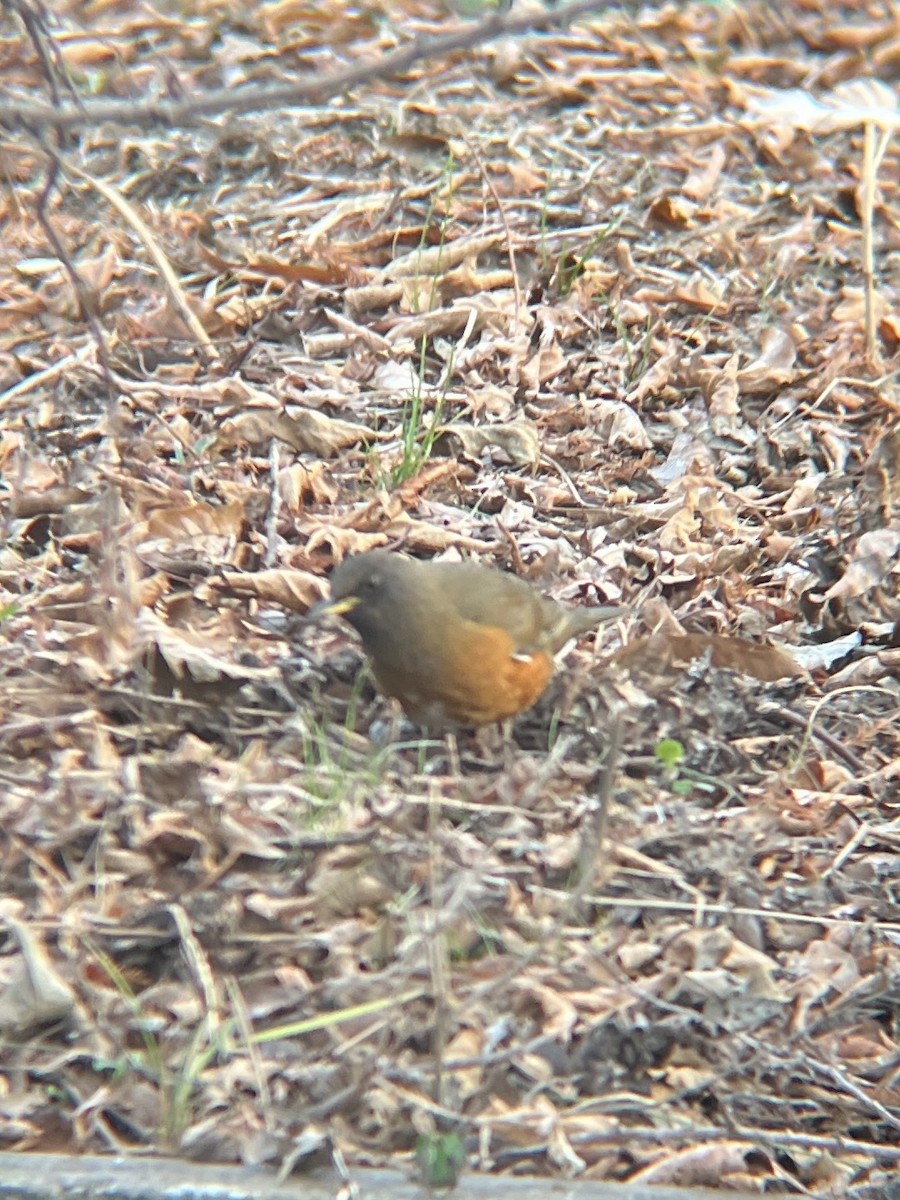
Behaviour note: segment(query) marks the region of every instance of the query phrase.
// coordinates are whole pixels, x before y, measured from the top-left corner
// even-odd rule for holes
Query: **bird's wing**
[[[527,583],[516,576],[474,563],[467,562],[460,564],[433,564],[433,569],[437,570],[442,598],[451,604],[459,615],[478,624],[502,628],[512,637],[518,653],[543,648],[545,629],[553,622],[558,606],[542,597]]]

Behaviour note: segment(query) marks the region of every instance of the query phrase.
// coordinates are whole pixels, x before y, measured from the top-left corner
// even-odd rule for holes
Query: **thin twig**
[[[517,266],[513,237],[503,202],[474,142],[462,131],[462,137],[480,172],[483,182],[490,192],[496,206],[498,215],[505,231],[506,248],[512,277],[515,301],[515,314],[514,333],[518,333],[521,326],[521,314],[524,307]]]
[[[181,318],[210,359],[218,360],[219,352],[191,307],[186,293],[153,233],[133,206],[112,186],[69,162],[64,162],[64,169],[87,183],[102,195],[129,224],[140,239],[162,278],[172,303]]]
[[[277,439],[273,438],[270,445],[269,461],[270,471],[270,501],[266,521],[266,551],[264,561],[265,569],[270,569],[275,565],[277,558],[278,539],[277,528],[278,516],[281,505],[281,497],[278,478],[279,470],[280,447]]]
[[[50,165],[46,181],[36,204],[36,216],[52,249],[68,276],[83,319],[86,323],[96,346],[98,363],[106,384],[110,405],[114,403],[115,390],[103,332],[96,317],[96,309],[84,282],[48,215],[47,208],[50,196],[56,186],[62,165],[58,150],[49,146],[45,146]]]

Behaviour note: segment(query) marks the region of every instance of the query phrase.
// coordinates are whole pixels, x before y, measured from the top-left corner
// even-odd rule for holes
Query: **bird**
[[[398,700],[409,719],[431,729],[475,728],[512,718],[533,706],[546,688],[555,670],[554,655],[572,638],[624,613],[619,607],[568,608],[544,596],[519,576],[475,562],[422,561],[395,551],[377,549],[346,558],[331,574],[331,596],[308,611],[307,621],[317,622],[329,615],[340,615],[357,631],[381,692]]]

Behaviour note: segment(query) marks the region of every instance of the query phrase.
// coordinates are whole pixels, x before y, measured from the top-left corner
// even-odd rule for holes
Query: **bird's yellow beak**
[[[330,599],[319,602],[306,612],[305,621],[315,623],[328,616],[335,615],[339,616],[351,611],[359,604],[359,597],[352,595],[336,600]]]

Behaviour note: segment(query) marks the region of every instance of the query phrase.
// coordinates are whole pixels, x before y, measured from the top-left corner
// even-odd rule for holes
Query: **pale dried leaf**
[[[54,966],[39,934],[19,917],[23,906],[7,897],[0,904],[0,921],[4,922],[18,946],[18,956],[9,964],[11,968],[0,986],[0,1032],[19,1036],[38,1027],[65,1019],[73,1013],[76,1005],[75,992]]]
[[[212,683],[227,679],[242,681],[272,682],[278,680],[280,674],[273,668],[258,668],[245,665],[225,656],[224,652],[211,648],[211,635],[194,633],[185,629],[177,630],[167,625],[153,613],[145,609],[137,615],[134,628],[136,652],[143,655],[150,649],[156,650],[167,665],[176,679],[189,678],[197,682]]]
[[[842,577],[824,593],[825,600],[841,597],[846,598],[862,595],[873,587],[886,582],[891,574],[900,567],[898,556],[900,552],[900,530],[886,528],[867,532],[860,537]]]
[[[441,434],[459,443],[464,453],[477,460],[488,447],[496,446],[503,450],[514,465],[536,467],[540,458],[540,442],[537,427],[531,422],[523,419],[515,422],[474,426],[470,424],[459,422],[441,427]]]
[[[247,573],[223,571],[215,578],[209,581],[209,588],[214,591],[220,588],[226,588],[235,595],[251,597],[266,603],[276,603],[289,610],[303,613],[322,599],[325,593],[325,587],[323,579],[309,572],[285,569],[270,569],[262,571]]]

